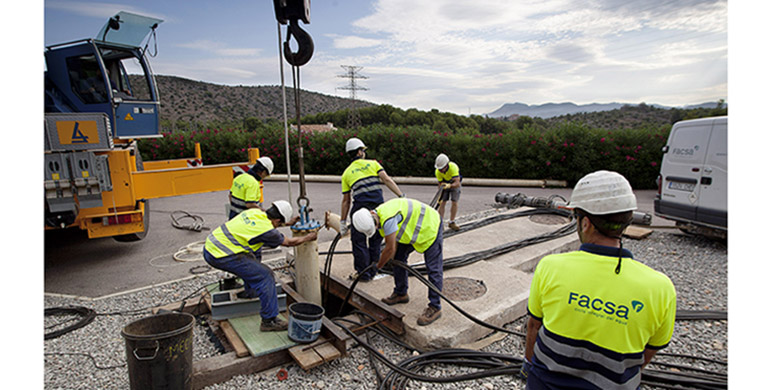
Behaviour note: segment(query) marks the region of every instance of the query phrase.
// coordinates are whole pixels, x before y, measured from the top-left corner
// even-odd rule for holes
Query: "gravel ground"
[[[219,280],[221,274],[214,272],[193,279],[115,297],[92,301],[47,296],[43,299],[45,307],[85,306],[101,313],[87,326],[44,342],[44,389],[124,389],[129,387],[125,343],[119,332],[131,322],[147,314],[105,315],[109,313],[125,312],[178,301],[197,292],[200,287]],[[727,311],[727,249],[725,245],[702,238],[685,235],[669,229],[656,231],[644,240],[624,239],[624,246],[632,251],[637,259],[668,275],[676,286],[679,309]],[[356,347],[351,350],[348,357],[339,359],[306,372],[293,363],[283,366],[288,372],[287,380],[279,381],[276,375],[278,368],[259,373],[234,377],[226,382],[206,387],[207,390],[279,388],[306,389],[375,389],[377,381],[365,349]],[[693,355],[727,362],[727,320],[677,321],[672,342],[662,353]],[[524,381],[514,376],[498,376],[470,381],[442,384],[410,382],[407,389],[524,389]],[[193,361],[222,353],[222,347],[211,341],[209,329],[198,320],[194,328]],[[524,342],[520,337],[509,335],[482,349],[487,352],[523,356]],[[396,363],[412,355],[410,351],[382,337],[374,335],[371,343]],[[722,373],[728,372],[726,365],[658,355],[654,361],[674,363]],[[454,375],[468,371],[461,368],[445,367],[423,371],[429,375]],[[55,330],[67,317],[45,316],[46,333]],[[521,318],[505,326],[523,333],[525,320]],[[388,371],[380,362],[376,364],[384,374]],[[671,368],[650,365],[650,368],[666,370]]]

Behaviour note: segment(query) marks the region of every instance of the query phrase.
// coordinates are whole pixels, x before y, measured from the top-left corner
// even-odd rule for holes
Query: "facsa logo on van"
[[[672,153],[679,156],[694,156],[695,152],[699,150],[699,147],[700,146],[696,145],[692,148],[674,148],[672,149]]]

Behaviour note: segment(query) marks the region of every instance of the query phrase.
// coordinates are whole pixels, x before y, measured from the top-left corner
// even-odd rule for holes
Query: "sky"
[[[300,88],[329,95],[349,97],[343,65],[360,67],[357,97],[373,103],[462,114],[488,114],[506,103],[642,103],[680,106],[727,99],[728,30],[727,0],[545,0],[541,1],[499,0],[453,0],[431,1],[399,0],[328,0],[311,2],[310,23],[300,25],[313,39],[315,48],[312,59],[300,69]],[[281,85],[278,30],[272,0],[94,1],[45,0],[43,5],[45,46],[95,36],[110,16],[122,10],[165,20],[157,30],[157,55],[150,60],[155,73],[226,85]],[[292,85],[290,66],[283,60],[286,86]],[[281,36],[285,39],[287,26],[281,26]]]

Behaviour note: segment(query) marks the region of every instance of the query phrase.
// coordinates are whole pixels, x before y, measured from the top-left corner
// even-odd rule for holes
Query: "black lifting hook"
[[[310,35],[300,27],[297,19],[292,19],[287,28],[287,35],[286,40],[284,43],[284,57],[289,64],[299,67],[307,63],[311,59],[314,49],[314,44]],[[296,53],[291,51],[290,40],[292,35],[296,38],[298,49]]]

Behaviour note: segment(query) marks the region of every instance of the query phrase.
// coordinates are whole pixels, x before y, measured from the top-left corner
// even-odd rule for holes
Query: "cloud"
[[[200,50],[214,53],[215,55],[225,57],[255,57],[260,55],[262,49],[254,48],[234,48],[226,47],[225,43],[209,40],[198,40],[190,42],[184,43],[176,45],[179,47],[190,49]]]
[[[333,47],[337,49],[348,49],[365,48],[374,47],[382,45],[382,40],[378,39],[365,38],[356,36],[345,36],[329,35],[333,40]]]
[[[62,1],[48,0],[44,2],[46,8],[55,9],[73,13],[73,14],[99,18],[106,20],[113,16],[119,11],[124,11],[161,19],[168,20],[168,18],[147,11],[136,7],[129,3],[116,3],[94,2]]]

